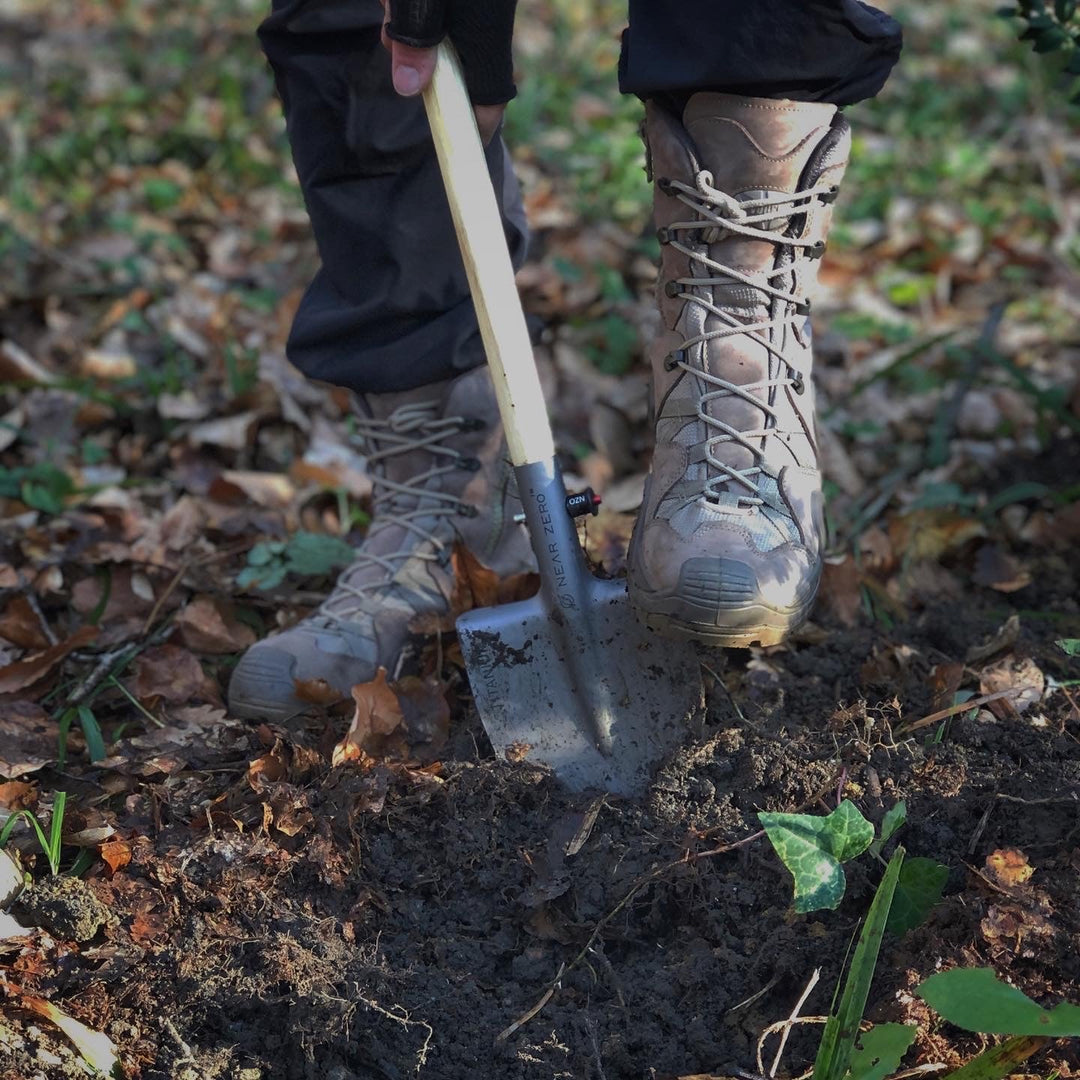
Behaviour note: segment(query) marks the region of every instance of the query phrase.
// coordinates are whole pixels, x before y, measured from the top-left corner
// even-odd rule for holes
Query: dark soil
[[[910,854],[932,856],[951,867],[945,899],[922,928],[884,945],[871,998],[871,1019],[923,1020],[917,1061],[955,1064],[979,1048],[978,1039],[950,1029],[940,1037],[911,989],[943,965],[989,965],[1041,1001],[1080,1000],[1080,715],[1061,691],[1021,715],[984,711],[900,737],[898,727],[932,711],[929,669],[997,631],[1009,608],[989,591],[967,610],[938,602],[898,628],[828,626],[791,648],[707,658],[717,675],[706,734],[666,767],[641,805],[567,795],[539,769],[484,761],[482,731],[473,717],[455,730],[456,755],[439,777],[326,768],[327,720],[299,720],[287,732],[225,725],[189,772],[138,787],[126,802],[134,844],[130,866],[90,882],[117,922],[58,965],[48,989],[86,1020],[108,1031],[143,1078],[360,1078],[641,1080],[754,1069],[761,1030],[788,1015],[815,967],[823,976],[803,1013],[825,1013],[851,939],[881,875],[868,856],[848,865],[848,893],[838,911],[794,917],[789,876],[764,841],[712,856],[710,850],[756,832],[758,809],[828,811],[841,791],[876,822],[900,798],[909,806],[902,841]],[[1067,610],[1060,619],[1025,619],[1016,651],[1063,678],[1053,639],[1076,629]],[[1003,847],[1022,849],[1035,871],[1027,887],[1007,893],[982,874],[987,855]],[[256,795],[245,778],[247,763],[276,742],[289,764],[287,778]],[[819,1027],[795,1027],[781,1070],[795,1076],[811,1062]],[[1076,1051],[1061,1042],[1038,1062],[1042,1075],[1076,1070]],[[889,697],[875,698],[876,668],[888,668]]]

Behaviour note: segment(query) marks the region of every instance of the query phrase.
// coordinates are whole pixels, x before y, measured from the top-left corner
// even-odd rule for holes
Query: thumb
[[[395,41],[391,41],[391,61],[393,85],[398,94],[408,97],[417,95],[428,86],[432,77],[436,60],[436,50],[431,48],[418,48]]]

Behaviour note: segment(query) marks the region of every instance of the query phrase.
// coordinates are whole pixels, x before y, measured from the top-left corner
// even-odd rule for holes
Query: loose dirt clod
[[[78,878],[55,876],[42,879],[22,894],[14,910],[24,924],[41,927],[58,939],[83,943],[92,940],[109,919],[109,912],[84,881]]]

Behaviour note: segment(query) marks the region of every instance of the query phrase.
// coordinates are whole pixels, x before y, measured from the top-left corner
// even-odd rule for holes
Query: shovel
[[[456,54],[447,44],[440,46],[434,75],[424,100],[472,293],[541,583],[538,595],[531,600],[467,612],[456,625],[477,709],[498,757],[546,765],[572,791],[598,789],[629,797],[643,793],[657,764],[681,744],[689,723],[704,705],[700,668],[691,646],[659,638],[635,619],[623,581],[596,579],[587,566],[565,490],[497,204]]]

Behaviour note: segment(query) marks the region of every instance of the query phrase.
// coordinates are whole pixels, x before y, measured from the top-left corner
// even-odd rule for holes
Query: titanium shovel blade
[[[517,468],[518,484],[543,583],[537,596],[527,601],[467,612],[456,623],[474,700],[498,757],[544,764],[571,790],[601,789],[624,796],[639,796],[646,788],[657,765],[684,741],[689,724],[704,707],[700,667],[692,646],[660,637],[636,620],[623,582],[597,579],[586,566],[575,527],[565,508],[565,492],[557,465],[549,461]]]
[[[644,793],[656,767],[684,741],[688,724],[703,706],[700,670],[688,647],[664,640],[642,626],[634,616],[623,582],[591,579],[587,603],[603,665],[588,677],[567,659],[564,629],[541,595],[526,601],[469,612],[458,619],[457,628],[476,705],[498,757],[547,765],[570,791],[598,789],[630,797]]]

